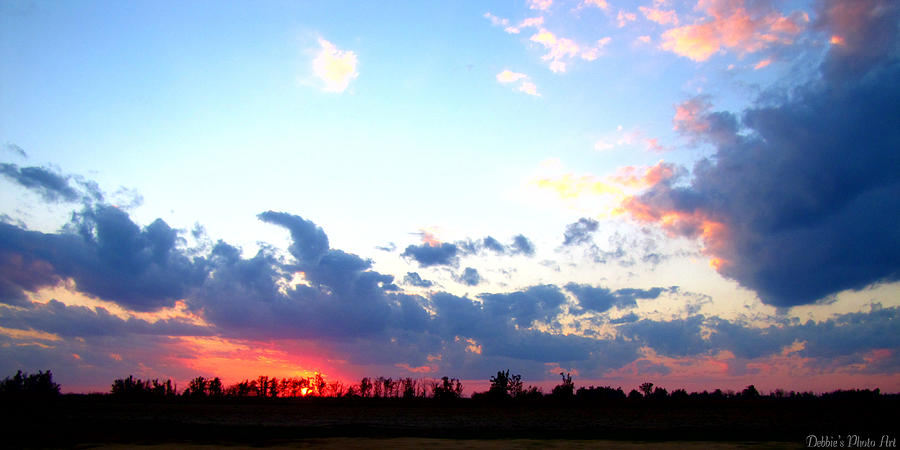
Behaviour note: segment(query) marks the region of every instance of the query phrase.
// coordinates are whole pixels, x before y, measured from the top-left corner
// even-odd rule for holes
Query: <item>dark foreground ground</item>
[[[153,446],[163,448],[205,448],[224,446],[399,448],[449,448],[463,446],[471,448],[591,448],[599,446],[629,448],[644,443],[657,447],[805,447],[809,435],[850,444],[850,435],[880,443],[882,436],[897,439],[898,400],[891,398],[850,402],[825,401],[821,399],[775,401],[771,399],[712,402],[670,402],[556,403],[551,402],[488,404],[464,400],[449,402],[360,399],[231,399],[188,401],[182,399],[127,401],[108,397],[68,395],[48,401],[7,401],[3,403],[3,447],[114,447]]]

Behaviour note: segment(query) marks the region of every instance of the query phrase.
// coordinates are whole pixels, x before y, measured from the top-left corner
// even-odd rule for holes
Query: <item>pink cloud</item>
[[[696,23],[668,30],[663,34],[661,48],[696,61],[705,61],[717,52],[728,49],[737,51],[741,54],[757,52],[776,44],[786,45],[792,43],[794,36],[801,32],[810,20],[805,13],[797,12],[784,16],[773,10],[763,11],[758,8],[751,10],[746,7],[744,0],[701,0],[695,9],[703,11],[708,17]]]
[[[639,9],[644,16],[649,20],[657,23],[661,25],[678,25],[679,22],[675,10],[664,10],[657,8],[651,8],[640,5]]]

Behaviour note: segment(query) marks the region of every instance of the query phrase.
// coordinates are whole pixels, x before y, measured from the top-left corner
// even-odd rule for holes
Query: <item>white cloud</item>
[[[482,16],[490,20],[493,26],[509,26],[509,20],[504,18],[497,17],[489,12],[487,12]]]
[[[503,71],[496,76],[497,81],[504,83],[508,83],[515,82],[519,80],[527,77],[527,75],[520,73],[513,72],[507,69]]]
[[[528,75],[521,73],[513,72],[507,69],[497,74],[496,78],[498,82],[505,84],[513,83],[521,81],[517,90],[533,96],[541,96],[537,91],[537,86],[532,82],[528,80]]]
[[[537,92],[537,88],[535,84],[529,81],[523,81],[519,87],[519,91],[520,91],[533,96],[539,96],[541,95]]]
[[[341,93],[346,90],[350,82],[358,76],[357,67],[358,63],[356,54],[352,51],[338,49],[333,43],[319,37],[318,42],[321,48],[312,62],[313,73],[324,82],[324,91],[329,92]]]

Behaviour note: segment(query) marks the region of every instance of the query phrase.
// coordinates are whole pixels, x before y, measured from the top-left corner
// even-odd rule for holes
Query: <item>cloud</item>
[[[637,17],[636,14],[623,10],[619,10],[617,16],[617,24],[619,28],[623,28],[630,22],[635,21]]]
[[[754,70],[758,70],[764,68],[768,66],[772,63],[772,59],[771,58],[767,58],[767,59],[762,60],[759,62],[754,66]]]
[[[653,8],[642,6],[638,8],[644,16],[649,20],[662,25],[678,25],[678,20],[676,12],[673,10],[664,10],[657,8]]]
[[[47,234],[27,230],[8,224],[0,224],[0,261],[5,266],[0,284],[7,292],[32,291],[42,287],[53,286],[68,278],[74,279],[80,292],[118,303],[122,306],[137,311],[150,311],[170,306],[205,279],[207,271],[204,260],[190,257],[177,248],[178,233],[159,219],[143,229],[131,221],[127,214],[111,206],[100,205],[83,210],[73,218],[66,231],[56,234]]]
[[[616,130],[597,140],[594,145],[594,149],[598,151],[606,151],[615,149],[621,147],[641,146],[646,150],[656,152],[662,152],[668,149],[660,144],[657,138],[648,137],[643,131],[636,129],[625,130],[620,124]]]
[[[357,55],[352,51],[338,49],[333,43],[319,37],[318,42],[321,47],[312,62],[312,68],[315,75],[324,82],[324,91],[329,92],[341,93],[345,91],[351,82],[358,77],[357,64],[358,66]]]
[[[521,81],[519,85],[518,90],[533,96],[540,96],[534,83],[528,80],[528,76],[526,74],[513,72],[509,70],[504,70],[497,74],[496,78],[498,82],[505,84],[513,83]]]
[[[28,303],[22,308],[0,307],[0,326],[8,328],[39,331],[66,338],[81,338],[97,336],[122,336],[130,334],[176,336],[204,336],[212,334],[212,330],[207,327],[182,318],[159,319],[153,322],[133,317],[125,319],[112,314],[102,307],[89,308],[82,306],[66,305],[56,300],[51,300],[47,303]]]
[[[534,96],[541,96],[537,91],[537,86],[533,82],[527,81],[523,81],[520,85],[518,89],[521,92]]]
[[[419,246],[411,245],[407,247],[401,256],[414,260],[422,267],[426,267],[438,265],[456,265],[458,258],[459,249],[456,245],[449,243],[442,243],[434,246],[425,244]]]
[[[0,163],[0,173],[20,185],[36,192],[45,200],[49,202],[57,202],[62,201],[73,202],[97,200],[102,200],[102,195],[95,185],[76,177],[76,187],[69,182],[74,177],[61,175],[45,168],[37,167],[27,167],[19,168],[16,164]]]
[[[476,269],[470,267],[466,267],[462,273],[455,277],[456,280],[468,286],[475,286],[481,283],[483,280]]]
[[[550,8],[553,4],[553,0],[528,0],[528,4],[530,9],[544,11]]]
[[[583,309],[601,313],[607,311],[615,306],[619,309],[635,307],[637,299],[656,299],[666,289],[657,287],[645,290],[629,288],[612,291],[607,288],[601,287],[596,287],[584,284],[568,283],[565,287],[568,291],[572,292],[578,299],[579,306]]]
[[[492,316],[498,318],[508,318],[522,327],[528,327],[537,321],[548,323],[562,312],[561,308],[566,302],[565,295],[554,285],[540,285],[531,287],[523,291],[499,294],[482,294],[478,297],[483,300],[485,311]]]
[[[743,0],[712,0],[697,5],[708,16],[693,24],[667,30],[662,36],[661,48],[696,61],[705,61],[720,50],[733,49],[742,54],[758,52],[774,45],[785,45],[793,43],[794,38],[804,29],[809,20],[805,13],[796,12],[785,17],[770,7],[765,7],[755,4],[748,7]]]
[[[24,149],[17,145],[13,143],[7,143],[3,148],[12,153],[13,153],[22,158],[27,158],[28,156]]]
[[[862,48],[863,56],[833,45],[820,67],[822,77],[795,88],[790,96],[771,97],[738,116],[723,112],[710,113],[708,104],[700,101],[676,121],[676,128],[700,136],[717,147],[715,156],[697,162],[689,185],[676,186],[671,179],[658,183],[643,194],[626,200],[623,207],[637,220],[657,223],[674,235],[701,238],[717,272],[757,292],[764,303],[784,307],[811,303],[846,289],[861,289],[871,284],[900,280],[900,238],[894,225],[900,221],[900,172],[891,169],[900,165],[896,149],[900,139],[900,89],[895,81],[900,75],[897,65],[892,62],[897,48],[897,23],[900,7],[892,3],[867,2],[871,8],[859,30],[892,31],[871,41],[881,43],[882,60],[870,55],[871,47]]]
[[[587,218],[580,218],[577,222],[567,225],[564,235],[563,245],[568,246],[577,245],[591,242],[591,235],[599,228],[599,222],[593,219]]]
[[[607,0],[585,0],[578,6],[580,7],[591,6],[599,8],[603,10],[609,10],[610,7]]]
[[[508,26],[509,24],[508,19],[498,17],[494,15],[489,12],[487,12],[482,16],[490,20],[493,26]]]
[[[528,238],[520,234],[515,236],[513,242],[510,247],[513,254],[522,254],[528,256],[533,256],[535,252],[535,248],[532,242]]]
[[[423,279],[418,273],[414,272],[408,272],[404,278],[405,283],[413,286],[427,288],[431,287],[435,284],[428,280]]]
[[[522,79],[527,78],[526,74],[513,72],[507,69],[497,74],[496,78],[498,82],[503,83],[510,83],[518,81]]]
[[[505,32],[512,34],[518,34],[523,28],[527,28],[531,27],[536,28],[540,28],[544,22],[544,18],[539,16],[539,17],[526,18],[516,26],[506,26],[504,29]],[[494,25],[498,25],[495,22]]]
[[[559,37],[552,32],[544,28],[540,28],[537,33],[528,38],[533,42],[540,44],[547,50],[546,54],[541,57],[545,61],[549,61],[549,69],[555,73],[565,72],[567,67],[567,60],[578,57],[588,61],[596,59],[602,50],[602,47],[608,43],[610,38],[604,38],[598,41],[596,47],[582,46],[570,39]]]

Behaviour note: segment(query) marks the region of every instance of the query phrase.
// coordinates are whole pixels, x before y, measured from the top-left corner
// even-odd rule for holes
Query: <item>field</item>
[[[630,448],[651,442],[654,447],[735,448],[804,447],[807,435],[832,436],[855,434],[878,440],[884,434],[897,437],[893,413],[899,404],[893,397],[869,402],[828,402],[818,399],[787,401],[663,402],[612,402],[607,404],[510,402],[502,404],[477,403],[467,399],[443,403],[428,400],[406,401],[395,399],[227,399],[196,401],[176,399],[134,402],[102,396],[68,395],[42,402],[4,403],[7,444],[20,447],[43,446],[126,448],[138,445],[159,448],[213,448],[221,446],[403,448],[500,448],[591,448],[595,447]]]

